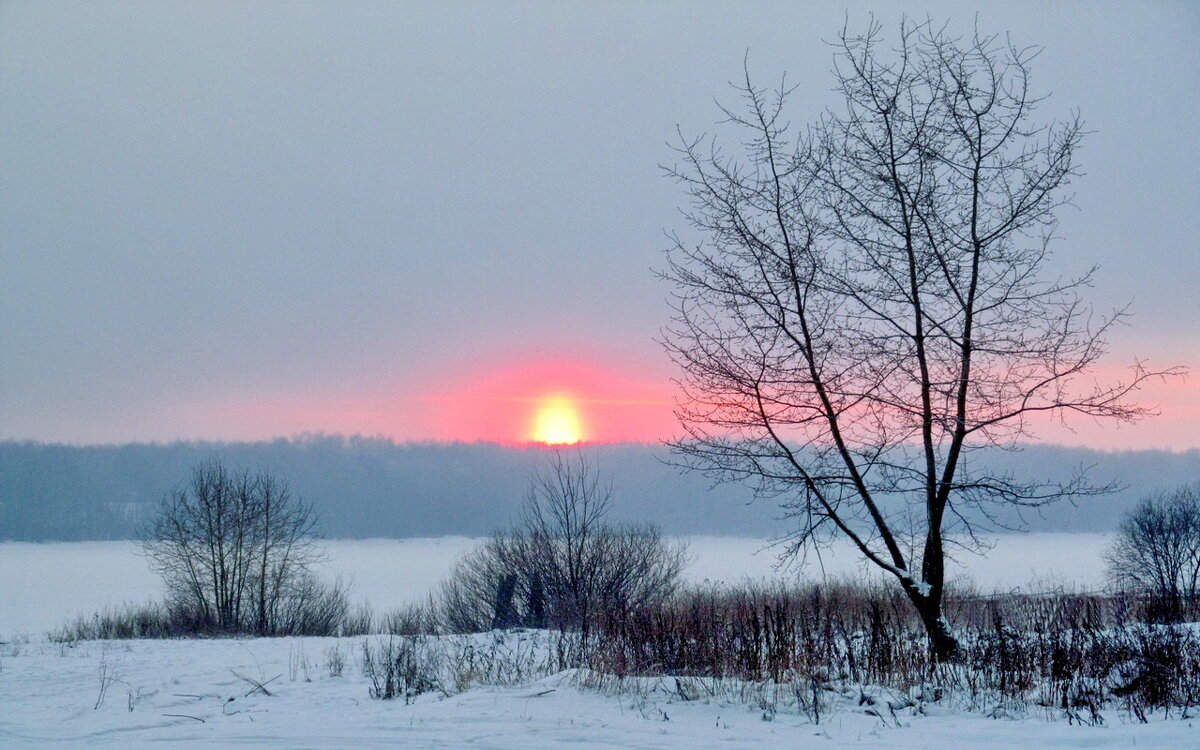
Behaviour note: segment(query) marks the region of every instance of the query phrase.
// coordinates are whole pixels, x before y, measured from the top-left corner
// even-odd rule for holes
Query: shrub
[[[598,473],[579,455],[573,460],[557,452],[548,470],[535,475],[519,523],[511,530],[493,535],[484,545],[460,559],[440,591],[439,604],[443,625],[452,632],[472,632],[517,626],[577,631],[587,635],[593,622],[599,617],[649,606],[671,595],[687,562],[686,547],[666,540],[657,527],[650,525],[613,525],[606,521],[612,489],[601,485]]]
[[[318,580],[312,569],[321,558],[313,531],[317,518],[311,506],[292,496],[287,484],[264,472],[231,472],[215,458],[194,468],[189,483],[164,497],[160,513],[143,536],[143,547],[153,570],[161,576],[168,591],[167,606],[173,623],[187,632],[209,634],[256,633],[262,635],[336,635],[348,612],[348,587],[341,582],[325,583]]]
[[[438,673],[439,654],[424,640],[413,637],[390,637],[385,640],[373,642],[363,640],[361,665],[363,673],[371,683],[370,694],[372,698],[386,700],[403,697],[407,705],[418,695],[436,690],[439,686]]]
[[[382,632],[392,635],[427,635],[436,634],[439,630],[436,614],[432,604],[411,604],[389,611],[382,620]]]
[[[89,617],[80,616],[62,627],[47,634],[49,640],[60,643],[84,640],[155,638],[167,638],[180,634],[180,625],[166,608],[159,604],[127,605],[117,608],[104,610]]]
[[[1152,495],[1142,500],[1122,521],[1111,547],[1106,555],[1110,577],[1116,585],[1146,594],[1147,614],[1154,620],[1168,622],[1181,619],[1200,595],[1200,483],[1181,487],[1171,492]]]

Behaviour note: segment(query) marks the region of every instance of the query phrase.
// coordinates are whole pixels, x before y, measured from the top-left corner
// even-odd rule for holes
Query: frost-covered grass
[[[879,705],[907,708],[927,704],[999,717],[1040,716],[1076,723],[1103,724],[1117,711],[1139,718],[1160,711],[1186,718],[1200,710],[1200,627],[1187,624],[1172,626],[1145,622],[1146,603],[1135,596],[1063,592],[983,598],[969,591],[951,592],[945,609],[960,646],[954,660],[940,664],[931,658],[924,628],[910,604],[897,589],[848,580],[842,583],[796,587],[752,585],[688,589],[659,606],[602,618],[587,661],[599,674],[618,678],[652,676],[692,679],[709,686],[731,685],[739,693],[748,685],[770,685],[800,711],[820,715],[826,698],[858,689],[865,704],[876,705],[865,685],[888,693]]]
[[[599,615],[585,639],[582,633],[519,629],[473,634],[409,634],[408,618],[375,619],[395,634],[335,639],[273,639],[290,645],[285,669],[252,671],[230,665],[228,674],[248,688],[243,698],[273,697],[276,682],[311,682],[324,677],[358,681],[361,699],[413,706],[529,686],[538,687],[531,699],[571,689],[584,704],[598,695],[651,719],[668,722],[673,711],[697,712],[693,705],[716,706],[728,715],[756,712],[762,722],[827,729],[870,716],[880,730],[899,731],[930,718],[976,716],[995,720],[1053,722],[1092,728],[1171,721],[1189,725],[1200,712],[1200,626],[1146,624],[1137,598],[1064,592],[1040,596],[979,597],[971,592],[954,592],[948,608],[962,647],[953,663],[932,662],[919,621],[899,592],[857,580],[793,588],[752,584],[691,588],[648,608]],[[133,713],[141,693],[124,678],[119,654],[145,650],[144,641],[75,640],[117,631],[108,625],[96,631],[89,626],[61,631],[59,643],[31,642],[26,646],[62,656],[102,646],[94,680],[97,711],[114,686],[125,685],[128,710]],[[233,643],[269,651],[280,648],[262,640],[166,640],[172,654],[192,651],[195,643]],[[137,611],[111,616],[117,628],[136,631]],[[163,715],[207,724],[211,717],[163,711]],[[22,644],[14,644],[12,656],[21,656]],[[235,702],[223,696],[222,712]],[[432,610],[425,621],[438,621]]]
[[[789,687],[661,676],[617,678],[586,670],[555,670],[546,634],[514,632],[422,641],[427,647],[453,655],[474,648],[476,671],[460,674],[458,686],[448,676],[443,689],[424,690],[406,700],[373,700],[360,655],[364,647],[382,648],[388,637],[101,641],[55,644],[43,640],[0,645],[0,747],[127,748],[171,743],[171,747],[475,747],[720,748],[813,747],[941,748],[1084,747],[1196,748],[1200,730],[1194,720],[1151,715],[1146,724],[1117,710],[1109,713],[1103,726],[1074,725],[1037,713],[997,719],[928,701],[894,707],[894,691],[848,684],[825,693],[826,713],[816,718],[785,696]],[[520,681],[489,680],[486,665],[507,659],[524,660],[534,668]]]

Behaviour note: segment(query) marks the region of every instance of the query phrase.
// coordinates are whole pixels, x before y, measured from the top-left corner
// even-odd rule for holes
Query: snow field
[[[140,604],[161,598],[159,583],[132,541],[48,543],[0,542],[0,640],[22,634],[36,637],[71,620],[126,603]],[[342,576],[354,583],[353,602],[369,601],[377,615],[409,603],[421,602],[449,571],[456,560],[481,540],[465,537],[403,539],[329,540],[322,543],[329,559],[321,573],[327,577]],[[1024,587],[1045,577],[1067,581],[1088,589],[1103,585],[1102,553],[1109,540],[1106,534],[1004,534],[993,538],[995,547],[984,557],[963,554],[951,567],[952,575],[971,577],[982,589]],[[823,573],[834,576],[859,575],[866,572],[850,549],[836,546],[819,557],[810,555],[807,565],[776,571],[778,548],[770,547],[766,540],[734,537],[687,537],[693,561],[684,575],[691,582],[714,581],[737,582],[745,578],[797,577],[817,580]]]
[[[382,642],[383,638],[304,638],[56,643],[36,641],[0,645],[0,748],[138,748],[166,743],[180,748],[253,747],[308,748],[370,747],[603,748],[1013,748],[1200,748],[1200,729],[1194,720],[1152,718],[1149,724],[1132,723],[1111,710],[1106,727],[1078,726],[1040,716],[1000,720],[931,706],[872,716],[850,699],[815,725],[809,716],[786,710],[772,714],[751,703],[694,693],[686,701],[671,678],[641,678],[632,685],[616,687],[613,679],[569,671],[550,673],[517,685],[477,685],[462,692],[421,694],[408,705],[404,699],[382,701],[369,698],[370,682],[360,669],[362,641]],[[505,648],[539,658],[522,638],[536,638],[536,634],[507,633]],[[331,676],[329,655],[336,650],[345,660],[340,676]],[[471,646],[486,651],[494,634],[481,634]]]

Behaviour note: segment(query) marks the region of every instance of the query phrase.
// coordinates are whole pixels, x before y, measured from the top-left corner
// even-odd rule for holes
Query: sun
[[[553,445],[570,444],[581,442],[583,436],[579,411],[573,400],[563,396],[552,396],[540,400],[533,420],[532,441]]]

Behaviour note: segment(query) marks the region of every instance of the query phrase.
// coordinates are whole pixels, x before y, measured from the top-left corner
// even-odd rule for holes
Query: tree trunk
[[[513,627],[519,623],[514,605],[514,598],[517,581],[517,575],[512,573],[501,576],[498,582],[493,609],[493,616],[491,625],[492,629],[503,629]]]
[[[959,653],[959,644],[942,614],[940,597],[928,596],[923,596],[919,594],[909,594],[920,616],[928,637],[931,656],[935,662],[945,662],[955,660]]]

